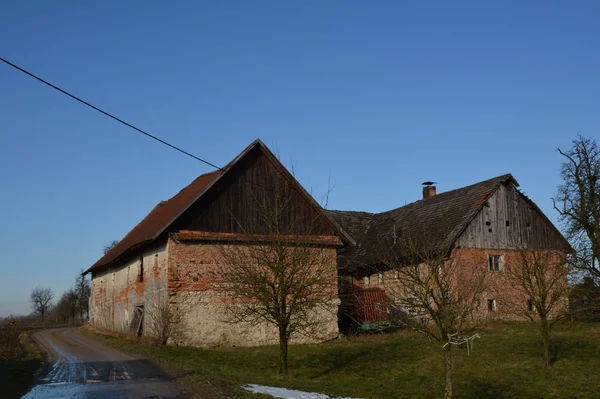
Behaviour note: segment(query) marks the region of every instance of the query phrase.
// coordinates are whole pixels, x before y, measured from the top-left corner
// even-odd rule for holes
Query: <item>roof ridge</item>
[[[393,209],[377,213],[374,214],[378,215],[388,213],[397,210],[428,200],[433,199],[439,200],[440,197],[452,194],[460,190],[464,190],[476,186],[485,184],[490,182],[494,180],[498,180],[502,181],[511,178],[515,183],[518,188],[518,184],[510,172],[506,174],[500,175],[495,177],[484,180],[465,186],[460,187],[447,191],[437,194],[429,198],[425,199],[420,199]]]

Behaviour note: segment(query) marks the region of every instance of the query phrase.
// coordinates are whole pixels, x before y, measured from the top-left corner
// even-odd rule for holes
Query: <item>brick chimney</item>
[[[424,187],[423,188],[423,199],[427,199],[432,197],[436,195],[436,189],[435,182],[428,182],[430,181],[422,183]]]

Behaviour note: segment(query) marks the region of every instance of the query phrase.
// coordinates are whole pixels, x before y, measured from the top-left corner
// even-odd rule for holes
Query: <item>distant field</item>
[[[22,335],[25,329],[20,326],[0,326],[0,385],[1,389],[0,394],[1,398],[20,398],[27,390],[33,380],[35,371],[39,368],[42,361],[41,355],[27,334]]]
[[[231,383],[236,386],[249,383],[277,386],[367,399],[406,398],[438,398],[443,396],[443,371],[440,345],[414,333],[401,331],[393,334],[366,336],[344,341],[315,345],[300,345],[290,347],[290,377],[287,381],[277,377],[277,347],[214,349],[146,346],[136,341],[108,336],[100,336],[107,342],[124,349],[148,355],[169,366],[181,371],[187,381],[198,385]],[[455,398],[599,398],[600,380],[597,376],[600,369],[600,324],[566,323],[557,326],[554,336],[554,367],[545,373],[541,366],[542,349],[535,328],[530,324],[508,323],[488,327],[481,331],[482,339],[475,341],[474,353],[468,356],[466,349],[454,348],[453,355],[455,370]],[[213,395],[206,398],[226,398],[247,397],[247,395],[236,396],[231,390],[222,395],[213,389]]]

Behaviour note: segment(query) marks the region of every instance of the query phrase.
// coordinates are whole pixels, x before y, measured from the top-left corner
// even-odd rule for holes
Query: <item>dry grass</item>
[[[185,372],[187,380],[196,380],[204,385],[216,384],[230,387],[226,395],[205,397],[230,398],[248,397],[232,388],[249,382],[367,399],[418,398],[439,398],[443,392],[443,371],[441,347],[437,342],[431,342],[419,334],[402,331],[393,334],[380,334],[317,345],[295,345],[290,348],[290,378],[282,379],[277,376],[277,347],[227,348],[151,347],[132,340],[103,336],[106,342],[124,349],[144,354],[162,363],[167,363]],[[600,382],[590,377],[600,366],[599,324],[565,323],[558,325],[552,339],[553,355],[553,367],[545,372],[542,366],[542,350],[538,332],[531,324],[513,323],[500,323],[480,331],[483,338],[475,342],[475,352],[468,356],[466,350],[455,348],[453,354],[456,376],[455,395],[456,399],[511,398],[597,398],[600,391]]]
[[[34,381],[34,375],[39,368],[43,360],[41,354],[25,330],[30,329],[19,325],[14,326],[0,326],[0,384],[3,398],[19,398],[24,394]]]
[[[0,326],[0,359],[2,360],[16,358],[23,356],[24,350],[20,342],[19,337],[23,330],[22,326],[16,325],[14,326]]]

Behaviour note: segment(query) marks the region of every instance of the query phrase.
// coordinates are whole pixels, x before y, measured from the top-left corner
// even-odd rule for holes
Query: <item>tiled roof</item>
[[[343,211],[329,211],[331,215],[355,240],[358,244],[339,257],[340,272],[350,272],[364,266],[375,265],[382,262],[385,251],[392,247],[394,239],[408,241],[416,248],[424,248],[440,250],[448,249],[459,236],[479,210],[488,197],[503,183],[511,182],[518,186],[518,184],[511,174],[506,174],[468,186],[436,195],[386,212],[374,214],[365,212]]]
[[[158,234],[185,209],[201,195],[207,187],[211,185],[223,172],[217,170],[200,176],[174,196],[166,201],[162,201],[152,209],[152,211],[139,223],[119,242],[85,272],[85,273],[110,263],[125,255],[130,251],[145,243],[149,242],[155,239]]]
[[[153,241],[181,215],[185,210],[202,196],[211,186],[231,169],[234,165],[254,148],[259,145],[265,154],[274,160],[283,173],[288,175],[292,184],[296,185],[299,191],[303,195],[318,208],[325,218],[332,226],[343,242],[350,245],[354,245],[354,241],[345,230],[341,229],[337,222],[318,205],[310,195],[293,177],[268,149],[261,140],[257,139],[252,143],[223,168],[200,176],[174,196],[166,201],[162,201],[116,245],[88,269],[85,273],[89,272],[110,264],[131,254],[139,247]]]

